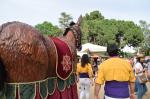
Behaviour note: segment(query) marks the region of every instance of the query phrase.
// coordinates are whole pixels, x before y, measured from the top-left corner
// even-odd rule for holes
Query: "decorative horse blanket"
[[[55,45],[56,51],[56,71],[57,77],[50,77],[44,80],[32,82],[22,83],[12,83],[6,84],[5,90],[0,94],[0,99],[38,99],[78,99],[77,88],[76,82],[75,75],[73,72],[73,56],[71,52],[71,50],[66,42],[63,41],[58,38],[52,38],[53,41]]]
[[[77,88],[76,84],[75,75],[73,72],[67,80],[61,80],[60,78],[56,77],[51,77],[44,80],[32,82],[24,83],[10,83],[6,84],[5,89],[0,94],[0,99],[78,99]]]
[[[52,38],[53,42],[54,42],[55,46],[57,52],[56,53],[57,57],[56,55],[57,59],[56,57],[56,73],[59,78],[63,80],[65,80],[70,76],[73,71],[73,57],[71,51],[71,50],[66,42],[63,41],[58,38]]]

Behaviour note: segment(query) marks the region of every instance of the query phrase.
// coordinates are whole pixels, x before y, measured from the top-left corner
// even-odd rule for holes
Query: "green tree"
[[[83,38],[83,43],[90,42],[96,43],[98,34],[97,33],[98,29],[97,28],[98,26],[94,25],[98,23],[97,22],[104,19],[104,15],[103,17],[99,11],[92,11],[94,12],[90,12],[90,14],[86,13],[86,14],[83,18],[82,24]]]
[[[64,11],[63,13],[62,11],[61,16],[59,19],[60,26],[63,30],[64,29],[69,26],[69,25],[72,20],[72,16],[68,14],[67,15]]]
[[[141,28],[135,24],[131,21],[118,21],[117,28],[118,26],[118,34],[120,30],[121,31],[124,37],[123,36],[124,43],[125,41],[124,45],[129,45],[130,46],[137,47],[142,43],[143,39],[143,34]]]
[[[95,10],[97,11],[90,12],[90,14],[86,13],[85,18],[88,20],[103,20],[104,19],[104,15],[103,17],[102,15],[99,11]]]
[[[121,48],[125,46],[125,45],[129,45],[135,47],[139,46],[143,40],[143,35],[140,27],[135,24],[131,21],[127,21],[111,19],[105,19],[101,14],[99,11],[94,11],[89,14],[86,14],[83,18],[82,28],[83,36],[84,39],[83,40],[84,43],[89,42],[96,44],[102,45],[106,46],[108,43],[113,42],[117,42],[118,44]]]
[[[145,54],[150,55],[150,23],[149,25],[146,21],[140,20],[139,22],[144,36],[144,42],[143,40],[142,49],[144,53],[145,51]]]
[[[53,36],[57,36],[61,34],[62,32],[63,31],[56,26],[53,26],[52,23],[45,21],[41,24],[39,24],[35,25],[35,29],[36,28],[43,34]]]

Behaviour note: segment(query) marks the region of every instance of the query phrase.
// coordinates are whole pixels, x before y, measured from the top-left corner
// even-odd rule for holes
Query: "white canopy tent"
[[[84,54],[95,53],[102,53],[106,52],[107,47],[97,45],[89,43],[84,44],[82,46],[82,50],[77,52],[77,55],[81,56],[80,57]]]
[[[107,47],[97,45],[89,43],[84,44],[82,45],[82,49],[81,52],[87,52],[85,51],[94,52],[106,52]]]
[[[86,52],[77,51],[77,55],[81,57],[82,57],[83,54],[89,54]]]
[[[131,47],[127,45],[122,49],[123,52],[130,53],[135,53],[137,51],[134,49],[135,48],[131,46]]]
[[[82,50],[77,52],[77,56],[78,54],[81,58],[83,54],[96,53],[96,54],[100,53],[98,54],[103,55],[103,53],[105,53],[107,49],[107,47],[103,46],[101,46],[89,43],[84,44],[82,46]],[[136,53],[136,49],[135,51],[134,47],[131,46],[131,47],[127,45],[122,49],[121,49],[123,52],[128,53],[133,53],[131,54]]]

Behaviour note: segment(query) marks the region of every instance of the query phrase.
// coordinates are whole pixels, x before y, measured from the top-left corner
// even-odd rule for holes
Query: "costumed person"
[[[124,59],[120,58],[118,55],[119,50],[116,44],[112,43],[114,44],[109,44],[107,47],[107,52],[110,57],[110,58],[106,60],[99,65],[99,68],[97,77],[95,81],[95,92],[94,99],[101,99],[98,96],[100,90],[102,85],[105,83],[104,90],[104,95],[105,99],[134,99],[134,90],[135,78],[132,66],[131,65],[131,64]]]
[[[141,53],[141,55],[137,55],[136,61],[137,60],[134,67],[135,74],[136,78],[135,87],[135,91],[138,99],[142,99],[142,98],[147,91],[147,88],[146,83],[140,83],[139,79],[138,78],[138,77],[143,75],[144,71],[145,71],[143,66],[142,66],[144,61],[144,57]]]
[[[80,92],[79,99],[83,99],[84,95],[86,98],[84,99],[90,99],[90,95],[89,97],[90,93],[90,87],[92,83],[93,85],[93,80],[92,79],[93,73],[89,58],[87,54],[83,54],[82,59],[81,57],[81,62],[77,64],[77,71],[76,72],[79,83],[79,88]]]

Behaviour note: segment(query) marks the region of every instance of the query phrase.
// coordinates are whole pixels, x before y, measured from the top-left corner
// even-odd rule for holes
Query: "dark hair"
[[[143,64],[144,63],[146,63],[145,59],[143,58],[145,57],[137,57],[136,60],[137,58],[137,62],[139,62]]]
[[[140,62],[140,57],[136,57],[136,61],[139,62]]]
[[[70,26],[71,28],[74,24],[75,26],[75,22],[71,21],[73,22],[70,22],[69,27],[66,28],[63,34],[64,37],[68,32],[70,30]]]
[[[75,24],[75,22],[71,21],[69,25],[70,26],[76,25]]]
[[[114,43],[110,44],[108,44],[107,48],[107,52],[109,56],[118,56],[119,52],[119,50],[118,46]]]
[[[83,54],[82,58],[81,59],[81,66],[84,67],[85,67],[86,64],[90,63],[89,58],[87,54]]]
[[[138,54],[136,58],[138,60],[136,61],[142,63],[145,62],[140,60],[145,57],[144,56],[143,54]]]
[[[70,29],[71,28],[66,28],[63,34],[64,37],[68,32]]]

